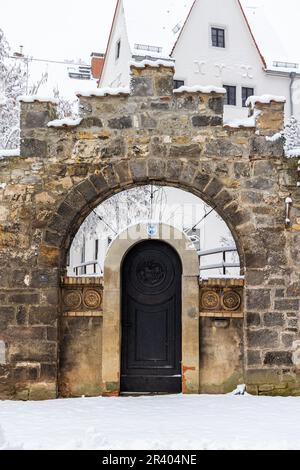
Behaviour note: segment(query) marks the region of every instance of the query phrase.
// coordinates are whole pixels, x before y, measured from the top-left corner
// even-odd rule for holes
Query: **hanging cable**
[[[106,222],[103,217],[98,214],[90,205],[84,196],[82,195],[87,204],[88,207],[94,215],[116,235],[118,235],[117,231]]]
[[[203,216],[199,222],[194,225],[191,229],[191,231],[195,230],[200,223],[204,220],[213,212],[214,212],[217,207],[218,206],[214,206],[210,211]]]

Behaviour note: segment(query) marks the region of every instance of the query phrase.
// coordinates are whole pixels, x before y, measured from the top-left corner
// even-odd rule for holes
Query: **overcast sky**
[[[0,26],[4,31],[14,51],[21,43],[24,47],[24,52],[29,55],[40,58],[74,59],[79,58],[87,60],[92,51],[104,52],[105,50],[115,7],[117,0],[1,0]],[[295,60],[300,61],[299,34],[300,18],[300,0],[242,0],[243,6],[254,6],[263,4],[268,15],[268,19],[281,38],[287,54],[286,60]]]

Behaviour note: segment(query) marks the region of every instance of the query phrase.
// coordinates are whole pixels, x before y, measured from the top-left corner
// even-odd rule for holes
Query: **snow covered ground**
[[[300,449],[300,398],[280,398],[227,395],[223,396],[180,396],[168,396],[128,398],[106,398],[63,400],[44,402],[0,402],[0,449],[73,449],[150,450],[251,449]]]

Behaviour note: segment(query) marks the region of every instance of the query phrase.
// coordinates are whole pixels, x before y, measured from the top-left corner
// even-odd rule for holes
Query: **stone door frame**
[[[199,333],[199,265],[197,252],[188,238],[181,232],[175,228],[164,224],[157,225],[157,234],[149,236],[146,224],[138,224],[129,228],[115,239],[111,246],[105,259],[104,274],[103,318],[102,367],[102,379],[103,395],[110,396],[118,396],[120,392],[121,346],[121,273],[123,260],[127,253],[138,243],[146,239],[161,240],[170,245],[179,255],[183,267],[182,280],[182,391],[186,394],[199,393],[199,378],[200,374],[199,367],[200,354]]]

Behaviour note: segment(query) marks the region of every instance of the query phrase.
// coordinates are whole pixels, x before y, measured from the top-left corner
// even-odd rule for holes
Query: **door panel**
[[[175,251],[167,244],[157,241],[145,241],[135,246],[124,259],[122,274],[122,356],[121,379],[121,392],[154,392],[177,393],[181,392],[181,280],[182,270],[179,258]]]

